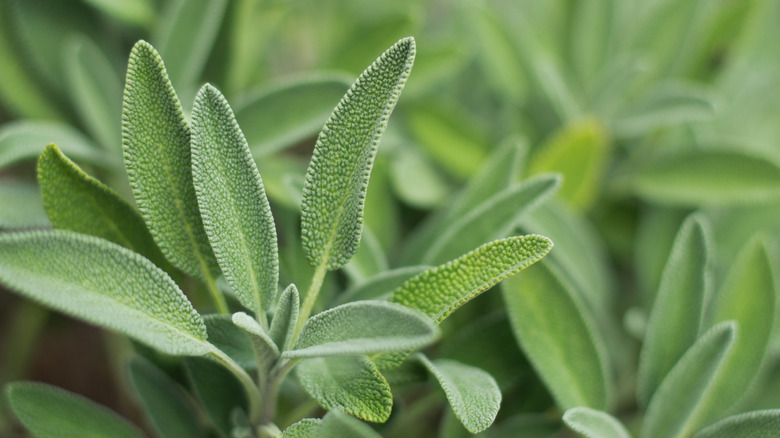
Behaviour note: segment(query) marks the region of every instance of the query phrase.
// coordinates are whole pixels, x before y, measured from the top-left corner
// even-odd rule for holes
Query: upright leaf
[[[630,438],[630,435],[619,421],[605,412],[583,407],[578,407],[567,410],[564,414],[563,420],[570,428],[588,438]]]
[[[734,437],[747,438],[769,438],[776,437],[779,429],[780,431],[780,410],[774,409],[772,410],[755,411],[729,417],[718,422],[701,430],[694,435],[694,438],[730,438]]]
[[[412,67],[415,54],[415,42],[411,37],[399,41],[374,62],[358,79],[333,112],[318,139],[304,185],[302,212],[302,239],[310,264],[317,266],[323,265],[332,270],[342,266],[356,253],[362,228],[362,216],[368,180],[379,142],[388,120]]]
[[[256,358],[257,364],[260,369],[268,369],[275,361],[279,356],[280,352],[277,346],[257,322],[247,314],[242,312],[233,313],[232,319],[233,323],[241,329],[249,338],[253,348]]]
[[[300,301],[297,288],[294,284],[290,284],[282,294],[277,305],[270,327],[269,336],[282,352],[292,347],[294,330],[297,324],[300,307]]]

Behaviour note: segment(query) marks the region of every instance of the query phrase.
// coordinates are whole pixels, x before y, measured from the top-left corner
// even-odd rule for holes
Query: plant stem
[[[301,309],[292,342],[294,344],[298,337],[305,323],[311,314],[312,309],[315,303],[323,283],[324,277],[327,271],[326,263],[324,260],[315,270],[310,286]]]
[[[218,312],[224,314],[228,314],[229,312],[228,306],[222,293],[219,289],[216,283],[215,279],[209,271],[204,272],[205,282],[209,292],[212,297],[216,306]]]
[[[264,385],[262,393],[262,399],[263,403],[262,412],[260,416],[260,424],[262,425],[271,423],[275,416],[275,412],[280,388],[283,381],[286,376],[300,359],[293,359],[291,360],[284,360],[278,363],[271,370],[268,375],[268,382]]]
[[[249,419],[252,424],[258,424],[262,413],[263,408],[262,403],[263,399],[253,379],[232,359],[223,352],[214,347],[211,352],[214,357],[230,371],[235,375],[244,388],[249,404]]]

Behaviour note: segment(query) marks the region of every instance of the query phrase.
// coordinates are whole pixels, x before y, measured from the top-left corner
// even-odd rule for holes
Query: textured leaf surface
[[[502,290],[511,324],[519,344],[561,408],[586,407],[605,410],[610,400],[612,387],[611,376],[604,346],[591,315],[575,293],[552,266],[546,263],[540,263],[528,269],[521,275],[511,278],[503,284]]]
[[[412,350],[420,348],[433,342],[438,335],[438,331],[432,321],[420,312],[397,304],[380,301],[361,301],[342,305],[315,315],[306,322],[293,349],[284,353],[282,357],[295,358],[341,355],[369,354],[383,352]]]
[[[563,419],[566,424],[573,430],[588,438],[630,438],[630,434],[626,431],[624,427],[617,419],[605,412],[583,407],[568,409],[564,414]]]
[[[391,301],[416,309],[421,310],[435,321],[439,323],[459,307],[504,279],[508,278],[539,260],[552,249],[552,241],[542,236],[531,235],[507,238],[488,243],[452,261],[424,272],[409,280],[393,292]]]
[[[769,438],[776,437],[780,426],[780,410],[771,410],[755,411],[729,417],[701,430],[694,435],[694,438],[730,438],[734,437],[747,438]]]
[[[169,80],[161,58],[151,45],[141,40],[134,46],[130,56],[123,104],[122,123],[125,164],[139,209],[161,250],[172,263],[186,272],[201,278],[209,277],[218,267],[203,226],[192,181],[190,142],[190,130],[186,122],[179,102]]]
[[[210,314],[203,317],[207,332],[209,342],[227,355],[237,363],[244,368],[249,368],[253,369],[257,367],[252,345],[243,330],[234,324],[230,315],[218,314]]]
[[[282,438],[314,438],[319,436],[318,434],[322,421],[321,419],[309,418],[305,418],[287,427],[283,432]]]
[[[0,185],[0,216],[0,228],[7,229],[50,226],[50,223],[43,207],[40,190],[37,185],[24,183],[16,181],[2,181]]]
[[[265,321],[264,309],[268,309],[275,300],[279,273],[277,236],[274,222],[261,178],[250,152],[245,139],[225,98],[213,86],[205,85],[197,95],[192,117],[192,164],[193,182],[205,230],[222,271],[242,304]]]
[[[442,359],[431,361],[421,353],[416,356],[440,383],[455,414],[470,433],[478,433],[488,428],[494,421],[499,409],[501,401],[501,392],[495,380],[486,372],[478,368],[466,365],[456,361],[447,359]]]
[[[211,360],[202,358],[185,358],[184,363],[189,383],[206,414],[222,438],[232,438],[232,429],[231,414],[238,407],[246,412],[247,404],[245,393],[240,384],[230,372],[222,366]]]
[[[411,69],[415,54],[415,43],[411,37],[401,40],[389,49],[362,74],[335,109],[318,139],[304,185],[302,209],[302,240],[309,260],[314,266],[325,264],[331,270],[341,267],[353,256],[357,249],[362,228],[362,217],[368,180],[380,138]]]
[[[280,298],[270,327],[269,336],[282,352],[291,348],[292,346],[294,332],[298,319],[300,307],[300,300],[297,288],[293,283],[285,289]]]
[[[124,248],[101,239],[64,231],[39,231],[0,236],[0,281],[10,288],[40,303],[73,316],[125,334],[165,353],[179,355],[203,355],[213,348],[206,340],[206,329],[200,316],[170,277],[146,259]]]
[[[639,400],[646,405],[653,393],[669,371],[697,339],[700,329],[704,299],[706,294],[708,267],[710,257],[705,226],[701,217],[691,216],[680,228],[663,273],[658,293],[650,316],[640,357],[638,391]]]
[[[342,304],[346,302],[350,302],[362,300],[373,300],[387,298],[396,289],[409,279],[431,268],[430,266],[423,265],[421,266],[408,266],[382,272],[347,290],[336,299],[336,304]]]
[[[315,399],[321,406],[328,410],[335,409],[350,414],[367,421],[382,423],[386,421],[390,415],[393,403],[390,387],[388,383],[371,360],[364,356],[337,356],[333,357],[312,358],[304,360],[295,367],[301,385],[311,397]]]
[[[257,321],[245,313],[240,312],[233,314],[232,319],[234,324],[243,330],[250,340],[257,360],[257,366],[268,369],[279,356],[279,349],[274,343],[268,335],[257,322]]]
[[[75,436],[87,438],[101,438],[110,436],[120,438],[143,438],[144,434],[133,425],[106,408],[76,394],[45,384],[29,382],[16,382],[6,385],[6,392],[10,407],[25,427],[35,436],[41,438],[59,436]]]

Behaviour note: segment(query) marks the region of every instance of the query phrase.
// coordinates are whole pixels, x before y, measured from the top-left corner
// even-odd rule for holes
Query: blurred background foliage
[[[121,99],[127,56],[134,41],[145,38],[159,50],[187,114],[199,85],[208,81],[223,91],[235,110],[265,182],[275,215],[288,225],[279,230],[286,272],[308,269],[296,242],[300,188],[316,134],[352,81],[375,57],[401,37],[414,35],[418,49],[415,66],[380,148],[367,198],[366,233],[359,254],[336,281],[355,286],[382,270],[412,264],[441,262],[425,251],[458,215],[534,174],[557,172],[564,177],[556,196],[503,224],[511,227],[482,234],[517,231],[547,234],[557,245],[549,258],[596,317],[615,366],[618,398],[614,411],[631,419],[636,357],[651,304],[676,231],[687,214],[697,210],[710,220],[714,248],[713,282],[720,283],[740,248],[757,232],[763,232],[775,261],[780,240],[780,89],[780,2],[773,0],[398,0],[390,2],[269,0],[1,0],[0,15],[0,228],[12,229],[48,226],[35,181],[35,158],[52,141],[85,169],[130,199],[121,153]],[[498,294],[487,294],[448,320],[438,354],[486,368],[498,379],[506,396],[495,431],[537,431],[539,437],[558,429],[558,416],[548,414],[554,404],[514,341]],[[35,306],[1,293],[3,342],[0,381],[35,375],[36,352],[53,326],[62,328],[64,317],[51,318]],[[744,402],[747,408],[780,407],[780,323],[776,325],[755,393]],[[452,200],[463,187],[479,187],[468,204],[452,207]],[[451,413],[443,413],[441,436],[460,436]],[[484,179],[498,171],[507,177],[491,186]],[[98,356],[112,357],[112,342]],[[101,400],[121,411],[123,402]],[[417,415],[439,415],[431,408]]]

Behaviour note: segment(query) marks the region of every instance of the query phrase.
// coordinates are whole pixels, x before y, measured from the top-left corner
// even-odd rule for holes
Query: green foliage
[[[607,413],[600,411],[584,407],[568,409],[563,416],[564,422],[571,428],[587,438],[630,438],[630,435],[619,421]]]

